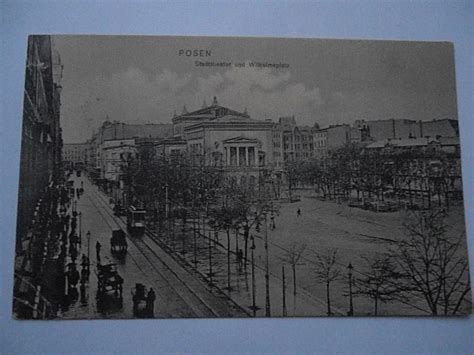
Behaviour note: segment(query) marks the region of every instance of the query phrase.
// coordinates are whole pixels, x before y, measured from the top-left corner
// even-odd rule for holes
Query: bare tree
[[[407,233],[407,238],[399,243],[396,248],[392,250],[391,256],[396,264],[407,277],[408,281],[407,288],[409,292],[422,296],[432,314],[454,315],[458,312],[463,302],[470,291],[470,287],[468,271],[468,260],[463,241],[465,237],[462,235],[452,240],[451,236],[446,235],[447,227],[444,221],[445,213],[442,209],[422,212],[413,213],[404,225]]]
[[[337,268],[336,261],[337,249],[332,250],[328,250],[324,255],[316,254],[315,265],[315,269],[316,281],[319,283],[324,283],[326,286],[327,314],[328,316],[332,316],[331,306],[330,287],[332,282],[338,280],[341,276],[341,272],[339,268]]]
[[[223,207],[211,210],[211,214],[210,225],[215,227],[218,230],[222,230],[226,232],[227,238],[227,288],[229,292],[231,289],[231,281],[230,252],[230,230],[235,224],[235,218],[236,214],[234,209],[229,206],[221,206]]]
[[[399,282],[403,276],[396,271],[396,266],[390,258],[386,256],[376,256],[372,258],[362,257],[368,266],[368,272],[363,275],[365,276],[355,279],[355,289],[354,296],[365,296],[371,298],[374,303],[374,315],[378,315],[379,304],[380,302],[385,303],[400,299],[402,294]]]
[[[232,207],[232,223],[233,223],[232,227],[236,232],[236,238],[240,234],[240,230],[243,229],[244,245],[244,259],[247,263],[248,248],[248,244],[250,229],[254,226],[258,229],[266,213],[278,214],[278,206],[273,203],[272,202],[269,196],[264,193],[257,191],[251,186],[243,184],[238,184],[234,181],[230,180],[224,184],[223,193],[226,197],[226,203]]]
[[[299,265],[304,265],[300,261],[306,249],[307,245],[303,243],[304,244],[296,243],[296,242],[291,244],[290,248],[287,250],[282,260],[287,263],[291,265],[292,269],[293,277],[293,293],[295,296],[297,292],[296,289],[296,267]]]

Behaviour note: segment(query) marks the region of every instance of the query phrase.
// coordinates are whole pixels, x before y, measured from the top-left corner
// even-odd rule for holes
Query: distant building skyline
[[[253,118],[262,120],[295,115],[299,125],[313,126],[316,122],[321,126],[352,122],[359,119],[371,120],[389,118],[400,118],[424,121],[445,118],[457,119],[456,88],[452,45],[445,42],[370,41],[266,38],[264,42],[258,38],[91,36],[53,36],[64,65],[61,117],[65,142],[82,142],[100,126],[107,114],[112,120],[131,123],[168,123],[174,112],[180,113],[184,104],[189,112],[200,108],[203,101],[217,96],[223,105],[243,112],[245,107]],[[289,67],[273,68],[206,67],[196,67],[192,57],[178,56],[178,50],[185,48],[203,48],[211,50],[213,62],[264,62],[287,63]]]

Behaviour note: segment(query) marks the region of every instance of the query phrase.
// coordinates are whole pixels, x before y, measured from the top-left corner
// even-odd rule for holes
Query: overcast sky
[[[405,118],[419,120],[446,118],[457,118],[453,49],[449,43],[416,42],[278,39],[189,37],[84,36],[54,36],[54,42],[64,66],[61,117],[64,142],[84,142],[102,123],[107,115],[113,120],[131,123],[170,123],[174,110],[180,115],[184,103],[189,111],[201,108],[204,99],[209,104],[216,95],[220,104],[239,111],[246,109],[252,118],[277,120],[279,116],[295,115],[298,124],[313,125],[316,121],[321,127],[339,123],[351,123],[356,119]],[[235,63],[254,61],[290,64],[287,69],[223,68],[195,67],[194,60]],[[178,56],[179,49],[206,49],[211,51],[212,57],[200,58]]]

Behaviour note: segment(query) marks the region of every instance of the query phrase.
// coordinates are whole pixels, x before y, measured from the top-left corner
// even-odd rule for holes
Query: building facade
[[[15,268],[13,311],[16,318],[40,318],[52,310],[44,300],[43,295],[48,292],[47,284],[43,280],[39,271],[45,266],[48,234],[44,232],[45,225],[44,216],[56,190],[54,186],[62,181],[61,157],[62,147],[62,133],[60,125],[60,108],[62,67],[59,55],[50,36],[28,36],[28,43],[25,78],[22,130],[19,186],[17,216]]]
[[[101,170],[103,173],[103,178],[109,181],[118,182],[121,177],[123,165],[136,157],[137,152],[137,148],[135,144],[135,139],[122,139],[120,140],[109,140],[104,142],[102,146],[102,152],[100,162],[101,166]]]
[[[322,158],[326,156],[327,156],[328,152],[327,143],[327,129],[321,129],[313,132],[313,140],[314,156],[317,158]]]
[[[87,143],[72,143],[68,144],[63,144],[62,157],[63,163],[68,164],[72,166],[85,166],[87,163],[88,153],[87,149],[88,145]]]
[[[175,137],[185,139],[188,153],[203,156],[205,164],[223,167],[228,173],[246,175],[257,177],[260,169],[280,166],[279,156],[274,154],[274,140],[274,123],[270,121],[264,121],[251,118],[246,111],[242,113],[219,105],[215,97],[213,103],[208,107],[173,118]]]
[[[281,132],[282,140],[282,149],[283,161],[287,162],[307,159],[311,159],[312,157],[316,156],[314,138],[314,132],[319,131],[319,126],[316,122],[313,127],[307,126],[297,126],[295,116],[291,116],[289,117],[280,117],[277,126]]]
[[[50,36],[29,36],[25,78],[24,102],[22,136],[17,221],[17,241],[20,242],[22,236],[30,224],[36,204],[47,186],[60,178],[61,168],[62,136],[60,124],[60,104],[62,67],[59,55],[55,49]]]
[[[437,119],[429,121],[419,121],[404,119],[389,119],[368,121],[362,120],[356,120],[353,127],[366,130],[368,134],[373,141],[379,141],[389,139],[398,139],[421,138],[454,137],[459,136],[458,120],[447,119]]]
[[[111,121],[107,118],[97,132],[95,132],[86,144],[87,169],[92,178],[99,179],[107,179],[106,174],[106,167],[109,153],[105,150],[113,146],[119,146],[125,142],[129,144],[130,140],[149,139],[164,139],[173,137],[173,128],[171,124],[129,124],[116,121]]]

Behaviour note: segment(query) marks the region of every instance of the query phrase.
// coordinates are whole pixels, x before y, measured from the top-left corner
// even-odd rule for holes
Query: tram
[[[134,236],[140,236],[144,234],[145,228],[145,210],[141,208],[138,208],[132,205],[129,208],[127,212],[127,228],[130,234]]]

